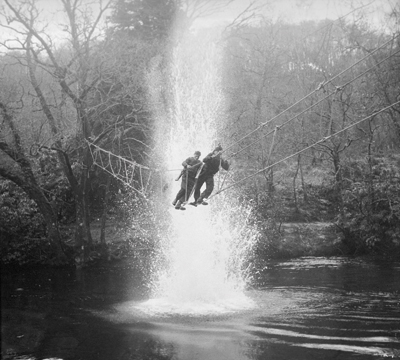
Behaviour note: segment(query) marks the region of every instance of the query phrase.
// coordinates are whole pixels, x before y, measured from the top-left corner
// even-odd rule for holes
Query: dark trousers
[[[203,199],[207,199],[211,194],[214,188],[214,179],[213,175],[206,175],[208,174],[199,176],[194,193],[194,198],[196,202],[200,197],[201,201]],[[200,194],[201,187],[202,187],[205,182],[206,186],[206,189]]]
[[[193,177],[188,177],[188,178],[184,175],[182,178],[181,187],[176,196],[176,201],[181,201],[182,203],[188,200],[192,190],[195,184],[195,178]]]

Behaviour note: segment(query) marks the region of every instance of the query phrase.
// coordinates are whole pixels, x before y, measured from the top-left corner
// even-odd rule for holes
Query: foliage
[[[344,243],[352,254],[372,253],[389,255],[394,249],[400,245],[400,156],[391,156],[387,158],[377,158],[373,161],[371,174],[368,162],[357,162],[349,165],[350,169],[347,188],[344,194],[345,208],[345,218],[338,217],[338,226],[342,229],[344,236]]]
[[[32,200],[18,187],[10,181],[0,179],[0,216],[1,220],[0,225],[0,229],[2,244],[7,243],[20,237],[42,237],[45,233],[45,228],[43,218],[38,210],[36,203]]]
[[[289,233],[284,229],[288,226],[299,226],[299,224],[314,222],[317,223],[328,223],[333,220],[335,212],[332,210],[334,202],[332,195],[332,189],[328,184],[325,183],[321,184],[307,185],[307,202],[303,197],[295,204],[290,187],[281,185],[272,192],[262,191],[257,190],[258,194],[251,195],[255,191],[248,187],[250,199],[256,197],[257,201],[252,200],[253,215],[262,236],[261,240],[256,244],[255,251],[256,258],[287,258],[305,255],[317,254],[319,250],[317,241],[310,246],[311,239],[319,239],[314,235],[315,231],[306,229],[302,233],[298,238],[299,241],[290,241],[286,238]],[[290,166],[283,173],[284,177],[289,178]],[[312,173],[313,181],[316,182],[314,169],[308,169]],[[332,251],[320,242],[321,248],[326,248],[327,254]],[[298,195],[302,195],[300,189]],[[321,178],[317,182],[322,182]],[[312,234],[311,238],[308,237]]]
[[[72,223],[75,219],[75,206],[74,197],[70,186],[57,160],[56,152],[42,147],[38,152],[34,154],[31,158],[32,169],[35,174],[39,184],[43,190],[46,197],[50,203],[57,217],[57,219],[61,224],[66,223]],[[76,159],[71,156],[71,160],[75,174],[79,176],[79,168],[76,164]]]
[[[2,220],[0,223],[0,233],[1,263],[5,265],[24,265],[43,264],[48,263],[53,258],[54,254],[50,245],[46,237],[46,227],[42,216],[38,210],[36,203],[28,197],[20,188],[15,186],[12,182],[4,180],[0,180],[0,217]]]
[[[116,225],[124,235],[123,237],[128,237],[130,242],[134,241],[138,247],[153,247],[157,239],[159,229],[157,225],[161,225],[155,223],[155,209],[153,201],[150,199],[133,193],[131,189],[122,187],[115,195],[113,202],[113,204],[108,213],[108,222]]]
[[[123,32],[137,38],[148,40],[167,38],[171,33],[174,20],[178,10],[178,2],[175,0],[148,0],[144,1],[138,0],[118,0],[115,4],[110,20],[113,24],[112,28],[114,32]]]
[[[46,224],[41,213],[39,211],[37,205],[33,200],[29,198],[25,192],[10,181],[0,179],[0,240],[1,257],[0,262],[4,265],[16,265],[20,266],[31,265],[53,265],[57,263],[56,259],[56,255],[47,237],[47,231]]]
[[[7,247],[2,252],[1,261],[3,265],[19,266],[46,265],[53,265],[53,260],[54,254],[51,249],[49,242],[44,238],[38,238],[34,239],[25,237],[26,238],[20,238],[9,243]]]

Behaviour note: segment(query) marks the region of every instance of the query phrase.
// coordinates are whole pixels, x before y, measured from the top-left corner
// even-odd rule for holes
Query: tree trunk
[[[57,217],[51,205],[39,187],[31,182],[32,183],[26,184],[21,186],[31,199],[33,199],[38,206],[42,215],[43,215],[46,224],[47,230],[47,236],[53,250],[55,254],[57,263],[64,263],[66,259],[65,255],[62,249],[61,240],[61,236],[59,231],[59,227]]]
[[[296,171],[293,178],[293,191],[295,207],[295,212],[298,213],[299,211],[298,201],[297,198],[296,181],[298,174],[299,170],[300,156],[299,154],[297,164]]]
[[[371,125],[372,125],[370,120],[368,123],[369,127],[369,131],[368,136],[369,136],[368,147],[367,146],[368,151],[367,155],[368,167],[367,181],[368,195],[368,205],[369,205],[367,209],[367,218],[369,222],[371,215],[374,213],[375,195],[373,177],[373,158],[372,149],[374,137],[374,133]]]
[[[75,260],[78,267],[84,266],[87,260],[89,254],[92,249],[93,243],[90,227],[90,219],[89,202],[88,198],[90,186],[89,177],[90,175],[89,170],[92,164],[92,157],[87,143],[84,149],[83,162],[83,166],[81,174],[79,186],[77,186],[75,190],[76,214],[75,240],[75,244],[78,254]]]
[[[344,206],[342,194],[342,190],[343,185],[342,178],[342,172],[340,162],[340,157],[339,152],[333,149],[332,152],[332,157],[334,166],[335,176],[335,193],[340,213],[342,218],[342,221],[344,221]]]
[[[274,172],[272,167],[268,170],[267,183],[267,190],[270,196],[271,195],[273,194],[275,190],[274,183]]]
[[[104,206],[101,221],[100,243],[104,246],[106,245],[105,232],[106,223],[108,206],[109,196],[109,190],[111,183],[111,176],[108,176],[107,181],[105,192],[104,202]]]
[[[299,160],[298,158],[299,163],[300,175],[302,187],[303,193],[303,198],[304,202],[308,202],[308,195],[305,182],[304,179],[303,169],[302,167],[301,156],[299,153]]]
[[[84,151],[85,151],[84,160],[85,158],[83,173],[82,171],[83,176],[81,181],[83,192],[82,201],[82,205],[84,212],[83,211],[84,229],[88,245],[91,249],[93,245],[93,241],[90,227],[91,220],[89,203],[90,181],[89,182],[90,174],[90,170],[92,166],[93,162],[92,160],[92,156],[89,149],[89,145],[87,145]]]

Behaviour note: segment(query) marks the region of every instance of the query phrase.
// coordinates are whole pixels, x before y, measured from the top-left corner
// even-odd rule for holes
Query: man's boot
[[[208,204],[204,202],[202,197],[200,196],[197,201],[197,204],[209,205]]]
[[[191,205],[197,207],[197,199],[194,199],[194,201],[189,203]]]
[[[175,209],[178,209],[179,210],[181,206],[181,201],[177,201],[175,205]]]
[[[175,206],[175,209],[180,210],[186,210],[186,209],[183,205],[182,207],[182,202],[180,201],[178,201]]]

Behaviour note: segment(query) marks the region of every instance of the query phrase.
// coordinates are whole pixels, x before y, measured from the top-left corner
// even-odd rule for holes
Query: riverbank
[[[295,258],[305,256],[334,256],[343,255],[341,244],[342,239],[334,224],[326,222],[312,222],[310,223],[282,223],[280,227],[280,232],[281,238],[277,246],[277,250],[275,254],[276,258]]]
[[[350,255],[343,239],[343,235],[334,223],[325,221],[315,221],[311,222],[285,222],[275,226],[275,231],[265,234],[258,245],[263,250],[256,252],[262,260],[271,260],[290,259],[308,256],[343,256]],[[105,231],[106,244],[101,244],[100,239],[101,228],[99,223],[94,223],[90,226],[94,243],[92,249],[88,251],[86,260],[83,266],[87,267],[121,261],[127,258],[134,262],[141,263],[151,262],[151,255],[155,250],[155,241],[133,228],[124,226],[115,222],[107,224]],[[52,267],[52,263],[46,263],[45,254],[40,254],[40,246],[47,240],[43,239],[35,239],[31,241],[24,239],[17,248],[13,249],[13,253],[3,253],[2,258],[8,260],[1,263],[2,268]],[[64,227],[63,232],[66,239],[64,246],[71,252],[74,246],[72,237],[73,229]],[[370,254],[368,256],[395,259],[400,259],[400,250],[383,254]],[[79,267],[83,265],[73,260],[63,266],[67,267]],[[356,256],[363,256],[367,254],[356,254]],[[17,261],[9,261],[15,259]]]

